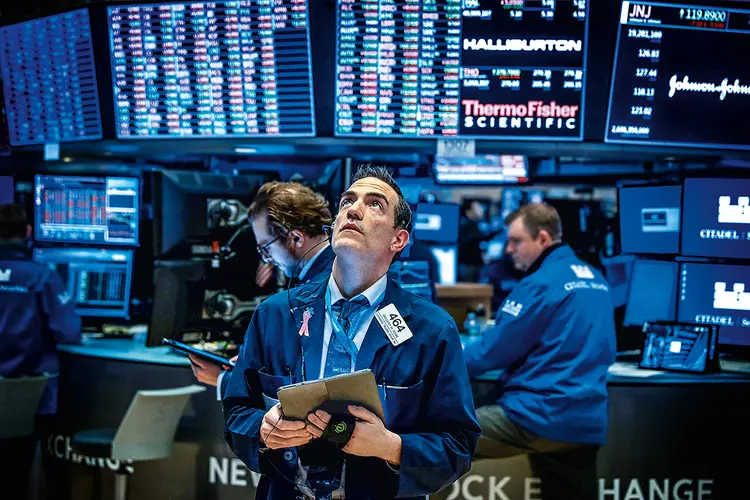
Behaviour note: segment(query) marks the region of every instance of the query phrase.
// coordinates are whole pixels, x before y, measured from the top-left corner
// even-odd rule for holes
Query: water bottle
[[[464,323],[464,330],[468,336],[472,337],[480,335],[480,326],[477,320],[476,312],[472,312],[474,311],[468,313],[467,317]]]

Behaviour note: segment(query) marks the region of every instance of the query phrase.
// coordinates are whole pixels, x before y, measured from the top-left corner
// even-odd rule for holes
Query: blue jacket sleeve
[[[41,289],[41,305],[48,322],[48,327],[52,334],[56,343],[63,344],[77,344],[81,342],[81,321],[75,310],[75,300],[67,294],[61,279],[56,273],[49,271]]]
[[[257,472],[261,472],[260,459],[260,449],[261,445],[259,435],[262,420],[266,412],[260,387],[254,383],[255,378],[251,375],[262,367],[262,351],[260,345],[260,328],[263,304],[254,313],[245,336],[244,342],[240,350],[239,356],[230,376],[222,377],[228,382],[224,395],[223,402],[225,421],[225,439],[236,456],[250,469]]]
[[[507,298],[498,313],[496,325],[484,332],[480,341],[467,344],[464,350],[464,354],[470,378],[492,370],[505,370],[527,355],[539,340],[546,324],[550,320],[545,302],[546,287],[521,281]]]
[[[481,431],[476,418],[472,392],[455,324],[451,320],[442,330],[433,356],[429,363],[429,372],[435,376],[425,380],[424,398],[418,411],[422,414],[419,425],[423,432],[402,434],[402,452],[399,473],[398,497],[409,497],[433,494],[453,483],[470,469],[471,457],[475,450]]]

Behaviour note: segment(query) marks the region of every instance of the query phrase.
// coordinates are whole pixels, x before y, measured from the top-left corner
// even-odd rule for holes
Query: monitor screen
[[[0,29],[0,75],[2,76],[10,143],[15,146],[60,142],[102,139],[102,131],[92,39],[88,10],[81,9],[69,12],[12,25]]]
[[[720,344],[750,346],[750,267],[712,264],[684,263],[681,265],[680,284],[680,299],[678,309],[678,320],[693,323],[719,325],[719,340]]]
[[[56,271],[64,283],[67,294],[75,300],[76,311],[80,316],[128,318],[132,277],[133,255],[132,250],[81,249],[65,248],[36,248],[33,255],[35,261]]]
[[[36,175],[35,180],[35,240],[40,241],[133,246],[138,244],[139,202],[139,178]]]
[[[5,204],[9,204],[14,203],[14,195],[15,191],[14,186],[14,178],[11,176],[0,176],[0,205]]]
[[[676,305],[678,278],[678,264],[674,262],[639,260],[633,264],[623,325],[628,326],[642,326],[645,322],[662,321],[674,321],[676,317]]]
[[[339,136],[392,136],[416,138],[470,137],[488,139],[541,139],[582,140],[587,38],[588,1],[547,1],[536,2],[485,0],[449,0],[422,2],[374,2],[367,0],[337,0],[337,28],[335,134]]]
[[[750,147],[750,135],[744,125],[750,101],[750,67],[740,55],[750,53],[750,10],[707,6],[623,1],[621,11],[605,141],[666,145]]]
[[[418,205],[415,212],[413,226],[415,237],[422,241],[449,244],[453,244],[458,242],[459,235],[460,205],[456,204],[428,204],[424,203]]]
[[[435,181],[440,184],[476,184],[483,185],[524,183],[528,181],[527,157],[519,155],[484,155],[471,158],[451,157],[437,157],[433,165]]]
[[[250,137],[257,136],[315,136],[308,7],[307,0],[224,0],[226,1],[143,4],[108,7],[116,125],[118,138]]]
[[[737,258],[747,258],[750,254],[750,179],[728,179],[686,179],[684,190],[682,237],[682,254],[691,256]]]
[[[675,254],[679,253],[681,219],[680,212],[682,190],[681,186],[645,186],[641,187],[627,187],[619,189],[619,216],[622,253],[641,254]]]

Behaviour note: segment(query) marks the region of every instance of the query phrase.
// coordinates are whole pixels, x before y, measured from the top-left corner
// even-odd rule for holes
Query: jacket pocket
[[[407,431],[416,426],[418,417],[421,410],[421,403],[424,381],[420,381],[416,384],[408,387],[380,384],[378,387],[385,414],[388,429],[395,432],[396,430]]]
[[[279,403],[277,393],[279,388],[292,383],[292,380],[290,376],[285,376],[271,375],[265,372],[263,367],[258,372],[263,399],[267,410]]]

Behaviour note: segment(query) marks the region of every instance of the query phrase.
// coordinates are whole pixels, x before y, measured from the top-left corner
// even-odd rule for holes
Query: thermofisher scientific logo
[[[673,75],[669,82],[670,87],[669,96],[671,98],[678,92],[690,92],[715,93],[719,93],[719,99],[723,101],[727,95],[735,94],[736,95],[750,95],[750,85],[740,85],[739,79],[735,79],[734,83],[730,83],[727,77],[718,85],[714,83],[700,82],[696,82],[690,81],[689,76],[685,76],[679,80],[677,75]]]
[[[583,42],[579,40],[532,39],[509,39],[505,40],[501,39],[464,39],[463,44],[463,50],[486,51],[512,51],[516,52],[521,51],[581,52],[583,47]]]
[[[578,125],[577,120],[579,112],[579,105],[560,105],[554,101],[547,103],[543,101],[529,101],[524,104],[501,104],[483,103],[479,100],[469,99],[463,99],[461,103],[463,110],[463,124],[466,129],[478,128],[557,129],[564,129],[575,130]]]

